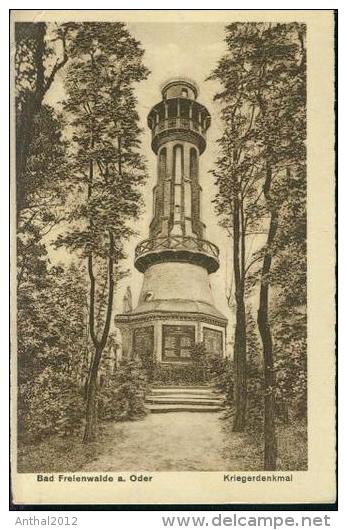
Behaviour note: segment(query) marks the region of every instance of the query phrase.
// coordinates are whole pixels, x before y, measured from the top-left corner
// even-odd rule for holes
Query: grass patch
[[[297,420],[288,425],[283,425],[279,426],[277,431],[278,443],[278,469],[285,471],[304,471],[308,469],[307,432],[307,427],[306,422]]]
[[[83,431],[65,438],[54,436],[49,437],[44,441],[36,443],[20,443],[18,447],[17,460],[17,471],[20,473],[43,473],[66,472],[73,472],[80,471],[87,464],[96,460],[103,451],[103,447],[110,435],[108,425],[101,424],[99,438],[97,442],[86,445],[82,443],[83,435]]]
[[[277,471],[306,471],[308,468],[307,426],[305,421],[301,420],[296,420],[287,425],[279,424],[276,429],[277,433],[278,454],[277,463]],[[238,471],[262,471],[264,459],[264,441],[262,432],[253,431],[246,431],[242,433],[236,433],[232,431],[232,415],[225,416],[224,425],[224,430],[228,433],[228,437],[231,443],[231,449],[237,441],[239,445],[239,456],[243,466]],[[227,443],[226,451],[230,450]]]

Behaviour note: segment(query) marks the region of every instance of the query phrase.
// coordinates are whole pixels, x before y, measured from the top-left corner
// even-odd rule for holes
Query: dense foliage
[[[206,382],[206,370],[202,367],[197,366],[193,363],[164,365],[156,364],[152,373],[151,382],[155,385],[182,386],[189,385],[200,385]]]
[[[276,418],[286,421],[289,415],[305,415],[306,387],[306,171],[305,165],[306,157],[306,73],[305,28],[302,24],[234,23],[226,27],[227,53],[221,58],[211,77],[221,83],[222,89],[215,97],[221,104],[221,115],[225,131],[219,141],[220,151],[214,172],[217,188],[216,209],[221,225],[227,229],[232,238],[236,317],[234,349],[235,430],[244,430],[255,419],[250,417],[260,402],[264,425],[264,469],[274,469],[276,465]],[[254,301],[256,289],[259,293],[257,323],[261,345],[255,342],[253,317],[246,314],[245,306],[247,298]],[[255,365],[250,364],[250,354],[253,350],[263,354],[263,379],[255,376]],[[259,356],[252,353],[253,360]]]
[[[57,267],[50,267],[44,253],[35,260],[31,259],[26,275],[22,282],[18,295],[18,402],[19,433],[21,437],[38,438],[51,433],[67,434],[81,425],[83,414],[83,383],[87,371],[89,354],[86,321],[86,287],[84,277],[74,264],[67,268]]]
[[[132,360],[123,360],[120,364],[117,370],[106,380],[105,384],[101,387],[98,405],[99,409],[99,416],[101,420],[113,420],[117,421],[128,420],[135,420],[143,417],[146,413],[144,402],[148,381],[145,371],[140,361]]]
[[[98,375],[101,359],[109,336],[113,311],[116,282],[124,273],[121,268],[121,261],[125,257],[124,243],[133,233],[129,222],[138,218],[142,202],[139,187],[146,178],[144,162],[139,152],[139,130],[134,84],[146,78],[149,72],[142,63],[143,50],[122,23],[84,23],[78,26],[71,50],[71,60],[65,81],[67,97],[64,107],[65,111],[70,117],[70,126],[72,131],[71,168],[70,177],[74,187],[75,201],[71,214],[69,230],[58,238],[57,245],[67,248],[81,259],[86,259],[89,279],[89,336],[94,349],[87,381],[87,398],[85,442],[93,441],[96,436]]]
[[[50,433],[66,434],[83,425],[86,410],[85,441],[94,440],[98,409],[98,391],[102,380],[106,388],[109,383],[99,373],[111,341],[111,329],[116,283],[127,271],[122,271],[121,262],[125,256],[124,243],[133,233],[129,223],[141,212],[142,201],[139,187],[146,178],[144,162],[139,152],[139,130],[134,85],[147,77],[149,71],[142,65],[143,50],[123,23],[88,23],[55,25],[43,23],[20,24],[16,25],[16,114],[17,186],[18,332],[19,432],[34,439]],[[137,406],[121,377],[131,376],[132,371],[120,366],[115,385],[118,393],[129,394],[128,412],[123,397],[119,402],[119,417],[134,416],[141,407],[141,397]],[[54,85],[58,70],[63,74],[65,96],[60,114],[45,102],[45,96]],[[59,252],[69,250],[72,260],[55,267],[50,263],[53,244]]]

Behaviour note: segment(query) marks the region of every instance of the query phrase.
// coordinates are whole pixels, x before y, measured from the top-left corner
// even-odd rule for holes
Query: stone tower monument
[[[148,116],[148,125],[152,133],[152,149],[157,156],[157,182],[153,189],[153,216],[149,229],[149,237],[138,245],[135,252],[135,268],[144,274],[143,285],[137,307],[126,314],[117,315],[115,321],[122,333],[123,356],[154,355],[158,362],[165,363],[190,362],[190,347],[195,342],[204,342],[207,351],[221,355],[225,353],[226,330],[227,320],[214,306],[209,278],[219,267],[219,251],[216,245],[205,239],[205,226],[201,219],[201,196],[203,180],[199,178],[199,157],[206,149],[206,133],[210,125],[211,118],[207,108],[197,101],[198,89],[193,81],[183,78],[169,80],[162,87],[162,101],[153,107]]]

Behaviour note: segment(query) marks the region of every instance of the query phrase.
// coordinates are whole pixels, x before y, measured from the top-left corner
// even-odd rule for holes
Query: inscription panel
[[[223,354],[223,335],[222,331],[210,328],[204,327],[203,330],[203,342],[205,346],[207,353],[221,355]]]
[[[182,361],[190,359],[190,349],[195,341],[195,326],[184,326],[163,325],[163,337],[162,358],[166,361]]]
[[[154,326],[147,326],[134,329],[133,342],[133,353],[135,357],[140,357],[154,354],[153,353],[154,347]]]

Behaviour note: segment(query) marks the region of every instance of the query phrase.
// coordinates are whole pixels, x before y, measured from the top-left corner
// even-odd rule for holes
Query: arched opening
[[[192,147],[190,150],[190,178],[193,182],[197,182],[198,178],[198,158],[196,149]]]
[[[202,237],[200,218],[200,188],[198,178],[198,156],[196,148],[190,148],[190,169],[191,191],[191,207],[192,229],[194,233],[201,237]]]
[[[174,146],[173,155],[173,174],[175,178],[175,183],[178,184],[181,182],[182,176],[184,173],[184,168],[183,163],[184,165],[183,154],[183,146],[180,144],[178,144]]]
[[[165,147],[160,150],[159,155],[159,181],[161,182],[165,179],[167,170],[167,151]]]

